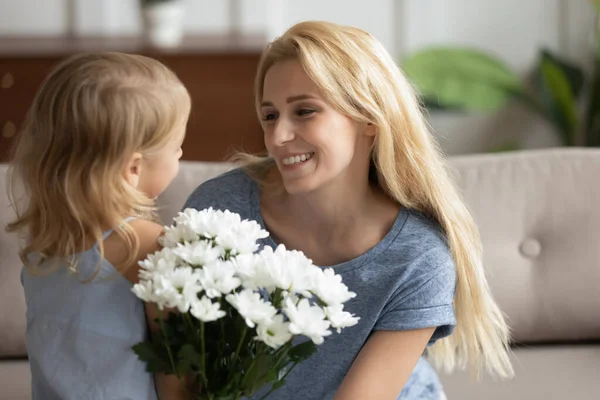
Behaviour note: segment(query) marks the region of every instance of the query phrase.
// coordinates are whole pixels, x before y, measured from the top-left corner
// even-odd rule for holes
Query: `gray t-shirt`
[[[402,208],[390,231],[377,245],[358,257],[335,266],[334,270],[342,276],[343,281],[357,296],[346,303],[345,310],[361,317],[358,324],[328,336],[313,356],[297,366],[288,377],[285,385],[270,395],[268,399],[287,400],[293,399],[316,400],[332,399],[353,361],[373,331],[382,330],[409,330],[430,327],[437,327],[429,344],[452,333],[456,322],[453,305],[456,281],[456,269],[444,235],[438,224],[416,211]],[[184,207],[226,209],[241,215],[243,219],[257,220],[265,229],[260,210],[260,190],[258,184],[241,170],[233,170],[200,185],[189,197]],[[425,360],[421,359],[398,399],[438,399],[442,390],[435,372]],[[262,245],[277,246],[272,237],[262,240]]]

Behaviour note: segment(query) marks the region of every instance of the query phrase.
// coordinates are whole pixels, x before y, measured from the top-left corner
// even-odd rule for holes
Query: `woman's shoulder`
[[[244,213],[251,205],[251,199],[256,189],[257,191],[257,184],[244,170],[237,168],[219,175],[202,183],[190,194],[183,208],[194,208],[199,210],[211,207],[217,209],[227,209],[233,212]]]
[[[430,217],[419,211],[411,209],[405,209],[406,218],[400,232],[396,237],[386,252],[388,256],[396,260],[402,260],[406,264],[420,265],[426,268],[436,267],[454,270],[454,261],[447,237],[442,227],[435,219]]]
[[[404,241],[416,246],[423,247],[423,246],[444,248],[448,249],[448,240],[443,228],[437,220],[429,216],[424,213],[414,209],[406,209],[407,216],[405,224],[402,231]]]

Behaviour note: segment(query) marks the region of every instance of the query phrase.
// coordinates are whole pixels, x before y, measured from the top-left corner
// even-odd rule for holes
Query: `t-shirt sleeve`
[[[227,210],[245,215],[248,211],[252,189],[250,178],[240,170],[234,170],[225,173],[215,178],[209,180],[201,184],[190,194],[182,208],[182,210],[189,208],[200,210],[211,207],[214,209]]]
[[[216,192],[218,191],[220,186],[215,179],[213,179],[202,183],[190,194],[183,205],[182,210],[189,208],[200,210],[211,207],[215,208],[219,208],[219,199]]]
[[[453,302],[455,293],[456,281],[456,268],[450,251],[443,241],[439,240],[432,243],[427,241],[428,248],[420,253],[406,268],[406,276],[399,285],[384,308],[374,328],[376,330],[411,330],[432,327],[437,327],[429,343],[431,346],[435,341],[451,334],[456,324]]]

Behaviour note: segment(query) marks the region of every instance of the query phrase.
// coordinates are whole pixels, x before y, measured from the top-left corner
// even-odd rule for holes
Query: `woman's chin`
[[[315,190],[318,186],[312,176],[292,177],[294,178],[283,176],[283,184],[285,189],[288,194],[293,195],[300,195],[309,193]]]

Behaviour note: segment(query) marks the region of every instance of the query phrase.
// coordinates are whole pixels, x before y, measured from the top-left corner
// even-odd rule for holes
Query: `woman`
[[[260,222],[272,235],[262,243],[273,246],[280,243],[303,252],[317,265],[334,267],[357,297],[347,303],[347,310],[361,318],[358,325],[328,337],[317,353],[289,374],[285,385],[272,393],[274,399],[439,399],[445,396],[433,368],[421,356],[426,349],[429,360],[446,369],[469,362],[478,372],[482,368],[504,377],[513,374],[508,355],[508,330],[499,308],[492,299],[481,264],[479,236],[474,222],[445,171],[444,163],[428,130],[413,90],[381,43],[362,30],[324,22],[299,22],[267,47],[260,62],[256,79],[256,107],[262,123],[268,156],[239,155],[243,167],[200,185],[187,201],[186,207],[227,209]]]

